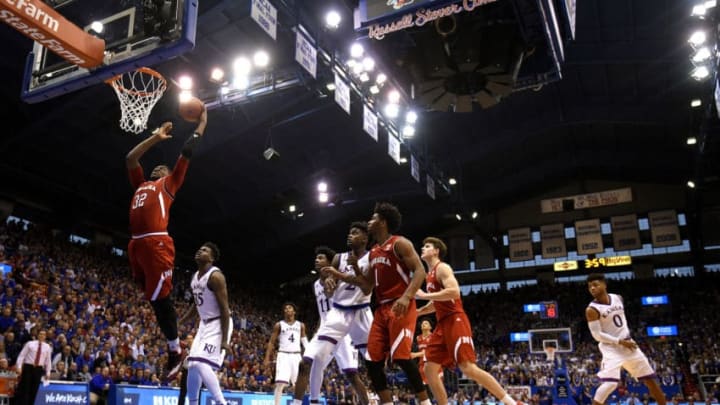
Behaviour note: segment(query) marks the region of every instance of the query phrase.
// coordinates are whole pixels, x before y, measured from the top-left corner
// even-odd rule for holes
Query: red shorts
[[[146,299],[153,301],[167,297],[172,292],[172,276],[174,265],[175,249],[173,239],[168,235],[160,235],[158,236],[150,236],[138,239],[132,239],[129,244],[128,249],[128,255],[132,272],[133,279],[144,289]]]
[[[435,329],[432,334],[425,352],[426,361],[436,363],[446,367],[450,367],[467,361],[476,362],[476,357],[473,344],[471,327],[468,319],[465,313],[456,313],[447,316],[438,322]]]
[[[368,337],[367,353],[372,361],[384,361],[389,355],[392,360],[402,360],[411,358],[412,345],[417,317],[417,313],[415,300],[411,300],[406,313],[404,317],[398,319],[391,310],[393,302],[386,303],[376,308],[372,325]]]

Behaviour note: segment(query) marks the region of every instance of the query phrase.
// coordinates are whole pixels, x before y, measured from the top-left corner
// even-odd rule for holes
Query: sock
[[[208,390],[212,395],[216,403],[222,405],[226,405],[227,403],[221,390],[217,376],[210,365],[203,363],[195,362],[193,366],[199,373],[203,382]]]
[[[516,401],[511,397],[507,394],[500,400],[506,405],[516,405]]]
[[[302,405],[303,400],[294,399],[293,401],[293,405]]]
[[[323,361],[314,361],[311,367],[309,380],[310,398],[312,400],[318,400],[320,395],[321,390],[323,381],[324,367],[322,367]]]
[[[420,401],[420,405],[431,405],[431,401],[428,399]]]
[[[394,405],[393,402],[389,402],[387,403],[382,403],[382,405]]]
[[[175,338],[174,340],[168,340],[168,346],[171,351],[174,351],[178,353],[181,353],[180,343],[179,342],[179,338]]]

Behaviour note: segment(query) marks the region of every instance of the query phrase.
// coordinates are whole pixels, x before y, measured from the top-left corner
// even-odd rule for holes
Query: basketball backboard
[[[545,354],[544,348],[548,347],[554,347],[556,353],[565,353],[572,352],[573,350],[572,332],[570,328],[551,328],[549,329],[534,329],[528,330],[529,346],[531,353],[540,354]]]
[[[80,28],[105,40],[105,51],[102,65],[89,69],[72,64],[35,42],[26,62],[22,94],[22,100],[31,103],[39,102],[99,83],[118,75],[145,66],[151,66],[189,51],[194,47],[198,9],[198,0],[52,0],[47,2],[62,16]],[[98,32],[98,22],[102,24],[102,32]]]

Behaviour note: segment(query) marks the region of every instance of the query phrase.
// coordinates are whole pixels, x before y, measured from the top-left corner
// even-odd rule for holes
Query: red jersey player
[[[426,282],[428,292],[418,291],[417,298],[431,301],[417,311],[419,316],[436,312],[437,324],[426,349],[425,375],[438,405],[447,405],[448,400],[446,391],[438,373],[442,367],[450,367],[457,364],[461,371],[489,391],[506,405],[515,405],[520,403],[511,398],[494,377],[477,366],[470,323],[462,305],[459,285],[450,266],[440,260],[448,252],[445,243],[438,238],[428,237],[423,241],[422,258],[428,266],[429,270]]]
[[[182,350],[179,343],[177,328],[177,315],[170,297],[174,264],[175,249],[173,240],[168,234],[169,211],[178,190],[182,184],[194,149],[204,133],[207,122],[207,111],[204,109],[194,133],[186,142],[172,172],[164,165],[157,166],[152,170],[149,181],[145,179],[139,160],[152,146],[171,137],[172,123],[166,122],[149,137],[134,147],[127,155],[126,162],[130,182],[135,191],[131,201],[129,213],[131,237],[128,252],[133,278],[145,292],[145,298],[149,300],[157,318],[158,325],[168,341],[169,355],[167,369],[167,378],[172,379],[180,369]]]
[[[418,366],[423,383],[427,384],[427,380],[424,373],[424,367],[426,362],[426,358],[425,353],[428,343],[429,344],[432,331],[432,325],[429,320],[425,319],[421,321],[421,334],[416,337],[416,345],[419,351],[411,354],[411,358],[419,358]],[[442,368],[439,372],[441,379],[443,376]]]
[[[373,215],[368,224],[368,230],[374,240],[378,242],[370,252],[370,269],[365,275],[344,273],[340,277],[343,281],[360,286],[367,295],[373,288],[377,305],[368,338],[366,367],[373,386],[380,398],[383,405],[392,403],[392,397],[384,370],[385,361],[388,357],[403,369],[421,405],[431,405],[416,363],[411,360],[411,349],[417,317],[415,295],[425,279],[426,272],[411,242],[402,236],[394,235],[401,223],[401,214],[395,206],[389,203],[377,203]]]

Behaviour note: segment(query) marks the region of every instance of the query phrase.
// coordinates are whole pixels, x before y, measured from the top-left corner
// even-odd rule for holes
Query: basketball
[[[181,101],[179,105],[179,112],[182,118],[187,121],[192,122],[197,122],[201,116],[204,106],[203,102],[199,99],[195,97],[191,97],[188,101]]]

